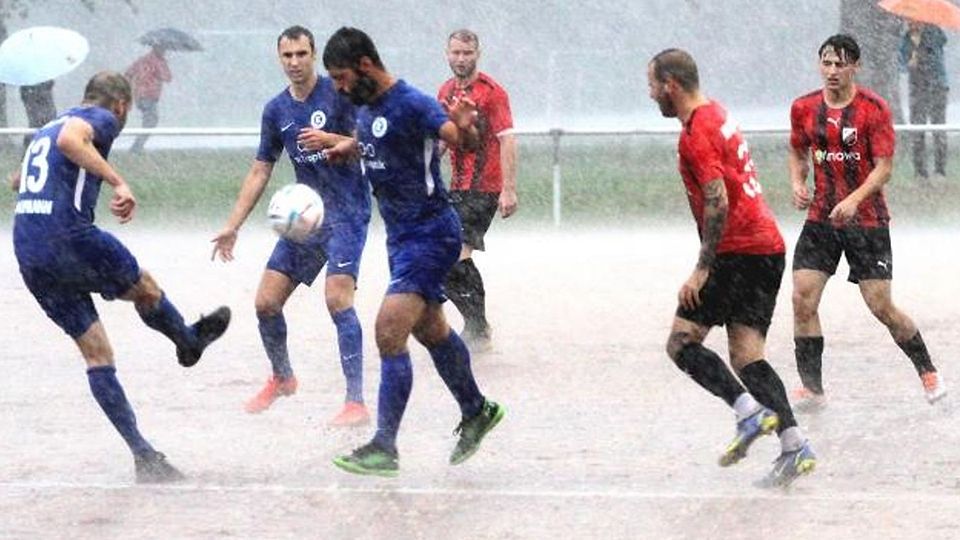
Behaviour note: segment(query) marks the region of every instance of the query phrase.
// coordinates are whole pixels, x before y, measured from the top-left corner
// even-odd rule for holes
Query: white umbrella
[[[19,30],[8,37],[0,46],[0,82],[15,85],[32,85],[56,78],[69,72],[85,59],[89,51],[88,41],[82,35],[72,30],[57,27],[39,26]]]

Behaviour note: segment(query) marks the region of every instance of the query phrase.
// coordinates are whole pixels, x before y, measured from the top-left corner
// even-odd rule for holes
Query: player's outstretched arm
[[[353,138],[349,136],[339,134],[311,128],[302,128],[299,133],[297,140],[298,144],[304,148],[311,151],[318,151],[330,148],[345,140],[352,140]]]
[[[94,134],[93,126],[84,120],[75,117],[67,120],[61,130],[57,138],[56,144],[58,148],[69,160],[88,172],[99,177],[113,188],[114,192],[110,205],[110,211],[118,218],[121,223],[126,223],[133,218],[136,205],[136,201],[131,190],[125,181],[98,151],[93,144]]]
[[[215,260],[218,253],[224,262],[233,260],[233,249],[237,239],[238,231],[245,221],[260,198],[272,174],[274,163],[255,160],[244,180],[232,211],[225,225],[211,241],[214,245],[210,260]]]
[[[334,145],[322,150],[328,161],[335,164],[342,164],[359,158],[359,149],[356,138],[344,136],[337,136],[341,137]]]

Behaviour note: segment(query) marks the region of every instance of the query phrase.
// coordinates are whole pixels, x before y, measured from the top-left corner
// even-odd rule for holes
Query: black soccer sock
[[[822,382],[822,356],[824,348],[824,339],[821,335],[816,337],[799,337],[795,338],[795,354],[797,369],[802,383],[804,387],[818,394],[824,394]]]
[[[447,275],[444,284],[445,293],[461,314],[466,320],[466,315],[469,311],[467,304],[468,300],[464,295],[467,291],[467,270],[462,261],[457,261]]]
[[[909,340],[896,343],[910,359],[914,365],[919,375],[929,372],[936,372],[936,368],[934,367],[926,346],[922,337],[919,331]]]
[[[675,362],[678,367],[688,375],[703,388],[722,399],[731,407],[739,396],[746,391],[721,358],[714,352],[697,343],[686,344],[677,355]]]
[[[740,370],[739,375],[742,382],[758,402],[775,412],[780,419],[776,432],[780,433],[784,430],[797,425],[793,412],[788,400],[785,388],[779,376],[766,360],[762,359],[751,363]]]
[[[471,257],[458,262],[465,268],[465,291],[466,307],[467,311],[463,313],[468,324],[473,326],[478,329],[482,330],[487,327],[487,323],[485,311],[485,290],[482,277]]]

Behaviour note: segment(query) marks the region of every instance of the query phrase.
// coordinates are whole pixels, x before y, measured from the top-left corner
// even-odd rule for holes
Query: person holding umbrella
[[[52,79],[36,84],[20,86],[20,96],[26,112],[28,121],[28,127],[39,128],[55,118],[57,113],[53,95],[54,81]],[[33,135],[25,135],[23,141],[24,150],[29,145]]]
[[[909,88],[910,124],[944,124],[946,119],[947,99],[949,88],[944,59],[944,49],[947,39],[945,33],[938,26],[908,19],[908,29],[901,40],[900,51],[900,65],[908,72]],[[912,154],[915,177],[922,183],[928,182],[928,175],[925,142],[925,133],[921,131],[913,134]],[[933,133],[935,176],[941,180],[946,176],[947,147],[947,138],[944,132]]]
[[[165,55],[166,48],[161,44],[154,44],[149,52],[139,58],[125,70],[125,75],[132,83],[135,103],[142,116],[142,128],[152,128],[157,126],[159,121],[158,108],[158,102],[162,93],[163,84],[168,83],[173,79]],[[138,153],[142,151],[149,135],[137,135],[130,152]]]

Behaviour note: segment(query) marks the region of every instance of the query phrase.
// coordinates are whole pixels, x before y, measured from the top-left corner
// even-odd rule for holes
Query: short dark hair
[[[83,102],[85,103],[108,108],[117,102],[121,101],[132,102],[132,96],[131,86],[129,82],[122,74],[111,71],[101,71],[92,76],[89,80],[84,91]]]
[[[685,91],[690,92],[699,89],[699,77],[696,63],[691,55],[686,51],[675,48],[670,48],[662,51],[653,57],[652,62],[655,79],[662,83],[666,82],[668,76],[673,78]]]
[[[327,40],[322,59],[325,68],[356,68],[359,64],[362,57],[367,56],[376,67],[383,69],[384,67],[375,45],[370,37],[361,30],[350,27],[341,27]]]
[[[860,58],[860,48],[857,42],[852,36],[845,34],[835,34],[823,42],[818,51],[818,58],[823,56],[824,50],[830,47],[845,61],[851,63],[857,62]]]
[[[284,38],[291,40],[296,40],[303,36],[307,37],[310,45],[311,51],[316,51],[314,36],[310,30],[300,25],[294,25],[283,30],[277,38],[277,46],[279,49],[280,41]]]
[[[468,29],[463,28],[451,32],[448,37],[448,43],[454,39],[466,43],[471,43],[475,45],[478,50],[480,47],[480,43],[479,38],[476,33]]]

